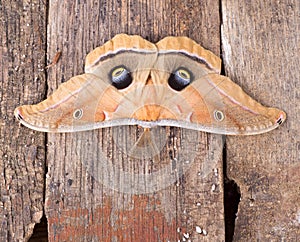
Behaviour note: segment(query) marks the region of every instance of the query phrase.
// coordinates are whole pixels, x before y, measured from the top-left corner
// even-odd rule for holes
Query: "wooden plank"
[[[223,52],[226,73],[235,81],[240,84],[252,96],[265,105],[279,107],[287,112],[287,122],[276,130],[266,134],[250,137],[231,137],[227,139],[227,174],[236,181],[241,191],[241,201],[239,205],[235,229],[234,241],[300,241],[299,223],[300,213],[300,195],[299,191],[300,177],[300,157],[299,153],[300,135],[299,131],[300,127],[299,121],[300,115],[299,105],[300,101],[299,48],[300,33],[299,29],[300,21],[299,16],[300,8],[299,1],[260,1],[256,0],[244,2],[232,0],[222,1],[223,30],[222,34]]]
[[[131,147],[130,142],[136,139],[141,130],[136,127],[106,129],[70,134],[52,134],[48,136],[48,148],[47,153],[48,169],[45,208],[48,220],[50,241],[68,241],[72,240],[83,241],[173,241],[190,239],[194,241],[224,241],[224,231],[222,171],[222,137],[174,128],[157,129],[158,135],[163,141],[161,154],[153,158],[131,159],[126,156],[126,145]],[[63,52],[60,61],[49,69],[48,76],[49,94],[59,85],[72,76],[83,72],[84,59],[87,53],[119,33],[138,34],[151,41],[155,42],[168,35],[187,35],[218,54],[220,49],[219,28],[220,24],[218,1],[184,1],[180,2],[168,1],[65,1],[51,0],[49,4],[48,59],[52,58],[58,50]],[[150,181],[143,171],[160,172],[169,164],[173,164],[174,172],[180,178],[177,182],[164,175],[159,174]],[[202,233],[196,233],[196,226],[202,229]],[[184,151],[190,152],[190,156],[184,156]]]
[[[33,0],[31,1],[5,1],[0,1],[0,89],[0,193],[0,215],[1,219],[0,236],[0,241],[24,241],[28,239],[32,232],[34,225],[39,222],[43,214],[44,179],[45,165],[45,135],[22,127],[18,123],[15,119],[13,113],[15,107],[21,104],[32,104],[44,98],[46,88],[44,68],[45,47],[46,39],[46,24],[45,20],[46,12],[46,7],[42,1]]]

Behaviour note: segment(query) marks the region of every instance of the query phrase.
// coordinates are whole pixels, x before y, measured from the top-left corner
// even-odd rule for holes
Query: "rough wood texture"
[[[241,2],[233,0],[222,1],[223,30],[222,34],[223,54],[226,72],[231,78],[242,86],[247,92],[265,105],[280,107],[287,112],[287,122],[280,128],[264,135],[245,137],[231,137],[227,139],[227,161],[228,175],[236,181],[241,191],[241,199],[237,216],[234,241],[300,241],[300,235],[300,157],[299,153],[300,137],[299,126],[300,112],[299,105],[300,101],[299,48],[300,32],[299,1],[259,1]]]
[[[151,159],[145,158],[142,162],[127,158],[121,151],[127,147],[120,144],[133,142],[140,134],[140,129],[107,129],[75,134],[49,135],[46,147],[44,134],[19,126],[13,116],[13,109],[20,104],[32,104],[44,99],[46,92],[46,82],[49,86],[48,95],[60,84],[72,76],[83,72],[84,58],[89,51],[119,33],[138,34],[154,42],[168,35],[187,35],[215,53],[220,54],[219,7],[217,1],[138,1],[50,1],[46,7],[44,1],[31,0],[14,2],[2,0],[0,4],[0,61],[1,65],[0,110],[0,166],[1,172],[0,191],[1,241],[26,241],[32,232],[34,224],[39,222],[43,212],[45,161],[50,166],[47,176],[45,209],[48,220],[50,241],[76,240],[81,241],[142,241],[173,241],[187,239],[194,241],[224,241],[222,165],[219,136],[211,136],[179,129],[158,129],[159,135],[165,145],[161,155]],[[239,184],[242,195],[234,237],[234,241],[299,241],[299,219],[300,215],[299,200],[299,142],[299,31],[299,1],[293,0],[284,2],[272,1],[265,3],[255,0],[245,3],[232,0],[223,0],[222,5],[223,26],[222,43],[226,73],[252,96],[264,104],[281,108],[287,112],[288,120],[282,127],[267,134],[242,138],[236,137],[227,138],[228,175]],[[145,168],[154,173],[171,161],[176,176],[180,177],[179,182],[169,186],[170,180],[157,176],[155,186],[145,186],[147,180],[137,180],[136,174],[142,174]],[[62,51],[61,59],[56,64],[49,67],[46,81],[44,67],[52,61],[58,51]],[[186,145],[195,157],[184,165],[180,162],[187,161],[182,150]],[[122,169],[131,174],[124,178],[107,179]],[[142,194],[144,188],[164,188],[153,193]],[[207,235],[195,233],[196,225],[207,231]],[[46,64],[46,22],[48,22],[48,43]],[[126,178],[131,178],[135,187],[127,186]],[[206,176],[197,172],[207,170]],[[49,19],[45,18],[48,7]],[[103,163],[105,157],[108,161]]]
[[[80,240],[95,241],[172,241],[187,239],[209,241],[224,241],[223,193],[222,186],[222,158],[221,154],[222,142],[217,145],[219,153],[208,154],[209,149],[221,137],[175,129],[158,129],[159,135],[166,144],[158,157],[141,159],[129,159],[122,151],[122,144],[129,144],[140,135],[140,129],[128,128],[105,129],[75,134],[57,134],[48,136],[48,151],[47,155],[48,169],[46,199],[46,212],[48,219],[50,241]],[[203,1],[199,3],[192,1],[185,1],[180,4],[170,1],[89,1],[49,1],[48,57],[50,61],[57,51],[62,51],[61,60],[54,66],[49,69],[48,76],[49,94],[60,84],[72,76],[83,72],[84,59],[87,53],[118,33],[138,34],[154,43],[167,35],[186,35],[194,39],[217,54],[219,53],[219,7],[217,1]],[[171,163],[179,178],[179,182],[171,181],[161,174],[153,178],[154,185],[145,177],[144,173],[158,172]],[[184,146],[194,157],[184,158],[182,151]],[[196,225],[207,232],[196,233]],[[217,161],[210,167],[205,167],[212,160]],[[207,176],[200,173],[207,169]],[[144,195],[144,189],[150,192]],[[123,172],[127,175],[122,179]]]
[[[43,213],[44,180],[45,166],[45,135],[31,130],[20,127],[13,115],[14,108],[22,103],[34,103],[45,97],[45,75],[43,70],[45,57],[46,15],[46,7],[42,1],[33,0],[31,1],[0,1],[0,122],[0,215],[1,219],[0,236],[0,241],[24,241],[30,237],[35,223],[38,223]]]

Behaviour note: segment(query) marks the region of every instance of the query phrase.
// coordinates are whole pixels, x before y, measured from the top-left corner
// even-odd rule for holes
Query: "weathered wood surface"
[[[235,228],[234,241],[300,241],[300,122],[300,76],[299,71],[300,61],[299,57],[300,51],[300,4],[298,0],[286,1],[243,1],[228,0],[222,2],[223,27],[222,31],[223,58],[226,72],[232,79],[238,83],[251,95],[264,104],[281,108],[287,112],[287,122],[278,129],[266,134],[248,137],[227,137],[227,163],[228,175],[237,182],[241,191],[241,201],[239,206]]]
[[[167,143],[160,156],[152,161],[146,159],[141,162],[126,158],[118,145],[127,134],[115,135],[126,130],[122,129],[107,129],[75,134],[57,134],[48,136],[19,126],[13,116],[13,109],[20,104],[35,103],[45,98],[47,87],[50,94],[60,84],[72,76],[83,72],[84,58],[89,51],[119,33],[138,34],[154,42],[168,35],[187,35],[219,55],[220,32],[219,6],[217,1],[184,1],[180,3],[173,1],[49,1],[47,7],[43,1],[0,1],[0,61],[1,65],[0,110],[0,167],[1,171],[0,194],[0,214],[1,218],[0,241],[26,241],[32,232],[34,224],[40,221],[44,207],[48,218],[49,236],[50,241],[98,241],[168,241],[183,240],[184,235],[193,241],[224,241],[223,189],[222,160],[219,156],[218,136],[207,136],[201,133],[193,133],[180,129],[159,130]],[[299,2],[295,0],[284,3],[272,2],[265,4],[255,1],[244,3],[226,0],[222,2],[223,33],[221,38],[226,73],[252,96],[266,105],[279,107],[287,112],[288,120],[282,127],[267,134],[243,138],[227,137],[227,173],[240,187],[242,196],[237,219],[234,241],[299,241],[299,181],[299,78]],[[185,146],[196,148],[195,157],[177,183],[167,187],[169,181],[158,177],[164,189],[145,195],[129,188],[123,180],[117,178],[109,183],[100,179],[95,172],[103,162],[99,155],[104,154],[115,169],[126,168],[136,183],[134,174],[147,166],[151,172],[157,171],[169,161],[182,158],[181,149]],[[57,51],[63,51],[60,61],[45,72],[44,67],[51,62]],[[136,139],[139,132],[133,127],[128,134],[128,141]],[[195,232],[196,225],[208,232],[207,236]],[[210,170],[205,177],[197,175],[202,168]],[[44,187],[45,167],[46,162],[48,167],[46,188]],[[105,171],[112,176],[114,170],[107,166]],[[46,25],[48,21],[48,44],[46,49]],[[44,188],[46,193],[46,202],[43,208]],[[215,157],[208,156],[216,147]],[[207,157],[211,166],[204,166]],[[177,163],[177,171],[184,168]],[[89,164],[94,164],[94,170],[90,169]],[[46,19],[46,8],[50,14]],[[186,143],[188,138],[195,139]]]
[[[220,153],[212,167],[208,168],[207,176],[199,175],[207,157],[211,138],[220,139],[220,136],[208,136],[199,132],[190,132],[179,129],[159,129],[159,135],[166,144],[158,158],[148,159],[130,159],[122,151],[122,144],[132,147],[131,143],[140,132],[133,126],[126,135],[126,128],[105,129],[74,134],[48,135],[48,147],[47,154],[48,168],[45,211],[48,218],[49,236],[50,241],[67,241],[71,240],[84,241],[172,241],[187,239],[209,241],[224,241],[223,193],[222,186],[222,144],[218,145]],[[178,3],[173,1],[109,1],[102,2],[88,1],[49,1],[48,59],[52,58],[58,50],[62,51],[60,62],[48,71],[49,93],[56,89],[58,85],[72,76],[83,72],[84,60],[87,53],[119,33],[138,34],[154,43],[167,35],[186,35],[191,37],[218,54],[220,49],[219,32],[220,25],[218,3],[214,1],[204,1],[200,4],[194,1]],[[153,184],[147,179],[146,174],[155,174],[161,172],[169,164],[174,164],[174,173],[178,172],[179,180],[170,182],[168,175],[157,174],[153,179]],[[183,160],[184,149],[193,155]],[[207,232],[196,233],[196,225]],[[188,169],[180,166],[189,159]]]
[[[0,241],[23,241],[28,239],[31,235],[34,225],[38,223],[43,214],[44,198],[45,152],[45,135],[19,126],[16,121],[13,114],[14,108],[23,103],[34,103],[39,101],[45,97],[46,83],[45,75],[43,68],[45,60],[46,28],[46,7],[42,1],[35,0],[29,1],[5,1],[0,1],[0,180]]]

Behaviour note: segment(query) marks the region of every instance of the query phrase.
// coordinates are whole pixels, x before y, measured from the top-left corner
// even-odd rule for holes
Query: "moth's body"
[[[224,76],[220,75],[221,62],[219,58],[203,48],[187,37],[167,37],[154,45],[138,36],[130,36],[121,34],[89,53],[86,59],[85,74],[71,78],[68,82],[64,83],[46,100],[36,105],[19,106],[15,111],[16,117],[25,125],[36,130],[50,132],[69,132],[121,125],[139,125],[144,127],[163,126],[175,126],[221,134],[256,134],[266,132],[275,128],[285,120],[285,113],[279,109],[265,107],[255,101],[242,91],[240,87]]]

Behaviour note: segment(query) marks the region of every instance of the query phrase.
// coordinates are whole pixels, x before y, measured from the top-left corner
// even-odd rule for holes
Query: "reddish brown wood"
[[[160,155],[151,160],[147,158],[140,160],[129,158],[119,150],[125,139],[128,144],[137,138],[140,131],[133,127],[128,134],[122,133],[116,139],[115,134],[124,130],[105,129],[73,134],[52,134],[48,136],[48,169],[46,199],[46,212],[49,224],[49,241],[75,240],[118,241],[169,241],[185,240],[224,241],[224,231],[222,169],[222,143],[215,145],[219,137],[173,128],[166,128],[164,136],[166,144]],[[60,84],[74,75],[82,73],[86,54],[118,33],[138,34],[154,43],[167,35],[187,35],[219,55],[219,7],[216,1],[187,1],[183,2],[165,1],[110,1],[100,2],[88,0],[84,2],[72,1],[49,1],[48,55],[52,57],[59,48],[63,53],[59,62],[48,71],[49,94]],[[173,172],[178,172],[180,179],[168,186],[169,180],[159,176],[154,179],[161,188],[147,194],[135,193],[127,187],[129,183],[120,177],[113,177],[113,171],[117,169],[128,174],[127,178],[136,184],[142,183],[144,179],[138,179],[135,174],[143,175],[145,170],[151,173],[159,171],[171,162],[175,163],[175,157],[178,161]],[[181,174],[183,160],[181,148],[187,143],[187,150],[197,156],[191,158],[187,171]],[[218,148],[218,152],[211,154],[208,148],[213,147],[212,143]],[[107,180],[96,177],[102,173],[108,174]],[[196,226],[205,230],[205,233],[196,233]],[[91,171],[87,166],[92,160],[94,166]],[[114,168],[100,167],[104,164]],[[201,175],[204,170],[208,175]],[[211,160],[216,161],[211,165]],[[107,182],[108,177],[111,181]]]
[[[110,184],[101,182],[87,167],[87,160],[99,161],[100,150],[116,168],[122,167],[133,174],[142,170],[147,166],[151,172],[158,170],[182,154],[180,150],[188,137],[194,137],[182,129],[166,129],[167,144],[162,153],[153,163],[146,159],[144,163],[129,159],[121,153],[112,128],[84,133],[49,135],[46,147],[44,134],[30,130],[17,124],[13,115],[14,108],[19,105],[36,103],[45,97],[47,83],[50,94],[59,84],[72,76],[83,72],[84,58],[87,53],[118,33],[138,34],[154,42],[168,35],[187,35],[219,55],[220,32],[219,6],[217,1],[117,1],[50,1],[46,3],[34,0],[13,2],[4,0],[0,2],[0,62],[1,69],[0,104],[0,214],[1,218],[0,241],[27,241],[43,213],[45,162],[49,164],[47,178],[45,207],[48,220],[50,241],[76,240],[125,241],[157,241],[162,240],[223,241],[224,237],[222,158],[208,152],[217,137],[198,133],[188,146],[196,150],[196,156],[179,182],[150,194],[124,193],[111,188],[122,188],[122,179],[116,179]],[[299,241],[299,236],[299,118],[299,44],[299,3],[295,0],[284,2],[270,2],[254,1],[245,3],[227,0],[222,2],[222,30],[223,56],[226,73],[252,96],[265,105],[280,107],[287,112],[288,120],[282,127],[268,134],[250,137],[227,137],[228,175],[236,181],[240,188],[242,196],[237,217],[234,241],[260,240],[265,241]],[[44,69],[52,60],[58,50],[62,50],[61,60],[50,68],[46,81]],[[134,127],[129,135],[122,134],[120,139],[135,140],[139,133]],[[218,161],[207,167],[209,171],[206,177],[200,176],[206,162],[214,159]],[[207,235],[196,233],[196,227],[206,230]],[[161,177],[156,179],[163,184],[169,183]],[[46,37],[46,23],[48,23],[48,37]],[[46,38],[48,42],[46,63]]]

